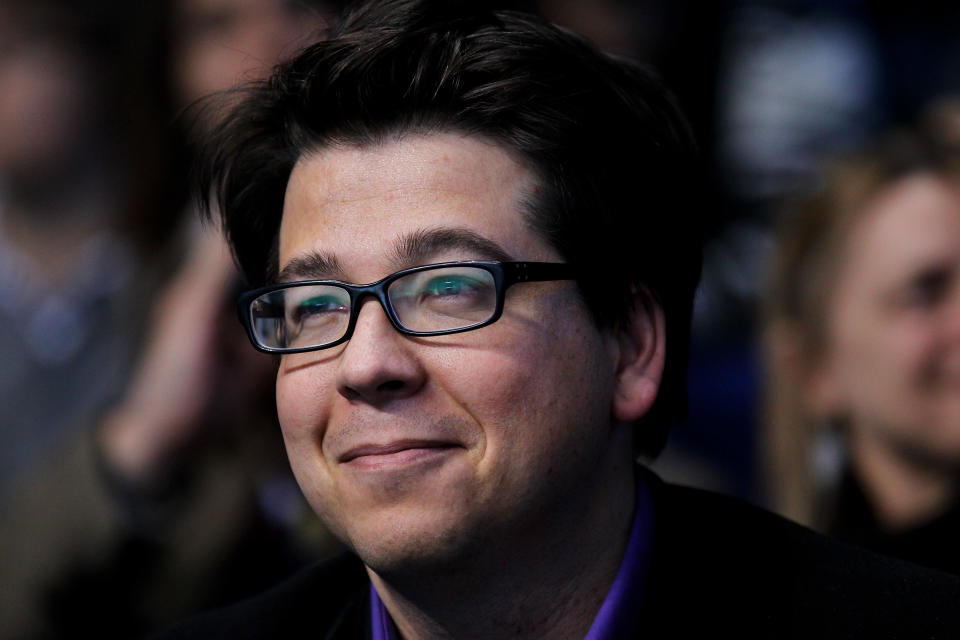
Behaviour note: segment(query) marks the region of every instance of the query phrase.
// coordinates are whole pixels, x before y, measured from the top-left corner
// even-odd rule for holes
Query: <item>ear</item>
[[[613,329],[617,348],[617,366],[612,411],[613,417],[619,421],[631,422],[637,420],[649,411],[655,401],[662,378],[666,355],[666,338],[665,319],[662,307],[655,301],[646,288],[638,287],[634,289],[634,304],[627,320]]]

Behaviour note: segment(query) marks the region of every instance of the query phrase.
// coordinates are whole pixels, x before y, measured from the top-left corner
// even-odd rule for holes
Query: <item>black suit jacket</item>
[[[654,531],[649,572],[644,588],[644,607],[635,613],[643,622],[643,638],[698,638],[724,634],[737,638],[872,639],[895,638],[960,639],[960,578],[889,559],[830,539],[760,509],[708,492],[669,485],[648,473],[654,513]],[[360,561],[352,556],[345,556],[308,569],[261,596],[180,624],[161,638],[320,638],[336,640],[371,637],[369,583]]]

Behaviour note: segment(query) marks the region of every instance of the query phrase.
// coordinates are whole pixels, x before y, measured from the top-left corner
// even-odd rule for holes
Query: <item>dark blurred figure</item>
[[[136,200],[139,178],[128,171],[123,138],[131,132],[113,71],[121,40],[95,18],[70,3],[2,0],[0,7],[0,289],[0,315],[6,328],[0,338],[0,506],[13,478],[33,465],[85,415],[109,399],[127,374],[137,338],[140,284],[152,278],[151,267],[143,258],[156,247],[130,230],[129,216],[148,216],[151,203]]]
[[[960,574],[960,429],[960,165],[954,149],[942,149],[943,136],[937,132],[935,144],[904,134],[894,135],[835,165],[819,193],[797,202],[779,236],[772,284],[766,310],[766,339],[770,382],[768,400],[768,467],[775,507],[786,515],[876,551]]]
[[[59,88],[63,95],[38,95],[36,104],[70,105],[99,97],[98,88],[121,95],[117,105],[145,109],[126,116],[139,137],[127,165],[159,176],[156,183],[107,175],[103,191],[112,195],[126,187],[153,208],[120,216],[118,227],[155,240],[143,246],[141,262],[157,274],[149,279],[129,274],[131,306],[141,312],[95,325],[95,335],[107,341],[133,334],[119,350],[125,358],[137,353],[135,366],[121,369],[83,411],[64,409],[63,430],[37,449],[36,463],[18,474],[18,490],[0,516],[0,546],[5,557],[0,575],[0,637],[138,637],[185,615],[260,591],[306,562],[333,550],[329,537],[305,505],[286,463],[275,418],[272,359],[250,351],[232,305],[240,284],[224,242],[214,230],[202,230],[183,198],[191,140],[180,133],[189,125],[202,131],[213,124],[216,110],[191,107],[204,96],[262,76],[277,61],[318,36],[339,8],[336,4],[277,0],[181,0],[124,14],[85,16],[98,26],[119,29],[129,57],[109,60],[117,67],[132,69],[131,82],[120,87],[86,82],[70,68],[55,78],[80,83]],[[107,372],[107,360],[77,355],[76,361],[87,367],[77,378],[88,386]],[[48,235],[37,232],[37,250],[58,257],[77,240],[47,245]],[[36,392],[47,405],[57,406],[63,399],[39,377]],[[21,65],[51,66],[24,49]],[[62,169],[69,173],[96,166],[88,159]],[[79,65],[87,50],[67,53],[64,61]],[[95,148],[84,138],[77,153],[83,159]],[[43,417],[34,417],[30,425],[47,429]],[[75,391],[86,401],[90,391],[78,387]],[[93,108],[108,124],[117,120]],[[60,132],[51,143],[66,144]],[[12,129],[24,116],[10,118]]]

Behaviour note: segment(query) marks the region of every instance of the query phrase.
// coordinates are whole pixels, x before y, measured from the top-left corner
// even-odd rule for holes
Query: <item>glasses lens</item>
[[[388,290],[388,295],[398,319],[403,326],[412,331],[437,331],[464,328],[489,320],[495,314],[497,297],[494,276],[484,268],[465,266],[452,266],[415,272],[404,276],[391,283]]]
[[[250,309],[251,323],[256,339],[263,346],[270,348],[305,348],[321,346],[338,340],[345,335],[349,323],[350,309],[350,297],[348,291],[337,286],[323,285],[306,285],[290,287],[265,294],[252,301]]]

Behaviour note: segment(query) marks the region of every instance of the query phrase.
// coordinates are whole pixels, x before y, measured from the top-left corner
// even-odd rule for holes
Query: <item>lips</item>
[[[355,413],[345,420],[338,420],[328,424],[321,445],[331,461],[352,473],[375,474],[381,482],[385,473],[403,473],[422,472],[450,461],[459,454],[478,447],[478,431],[474,425],[457,416],[443,415],[424,420],[423,416],[369,415]]]
[[[393,458],[406,458],[420,453],[427,454],[461,446],[454,442],[431,440],[399,440],[383,444],[363,444],[352,448],[339,456],[338,461],[343,464],[362,459],[371,462],[378,460],[387,460]]]

